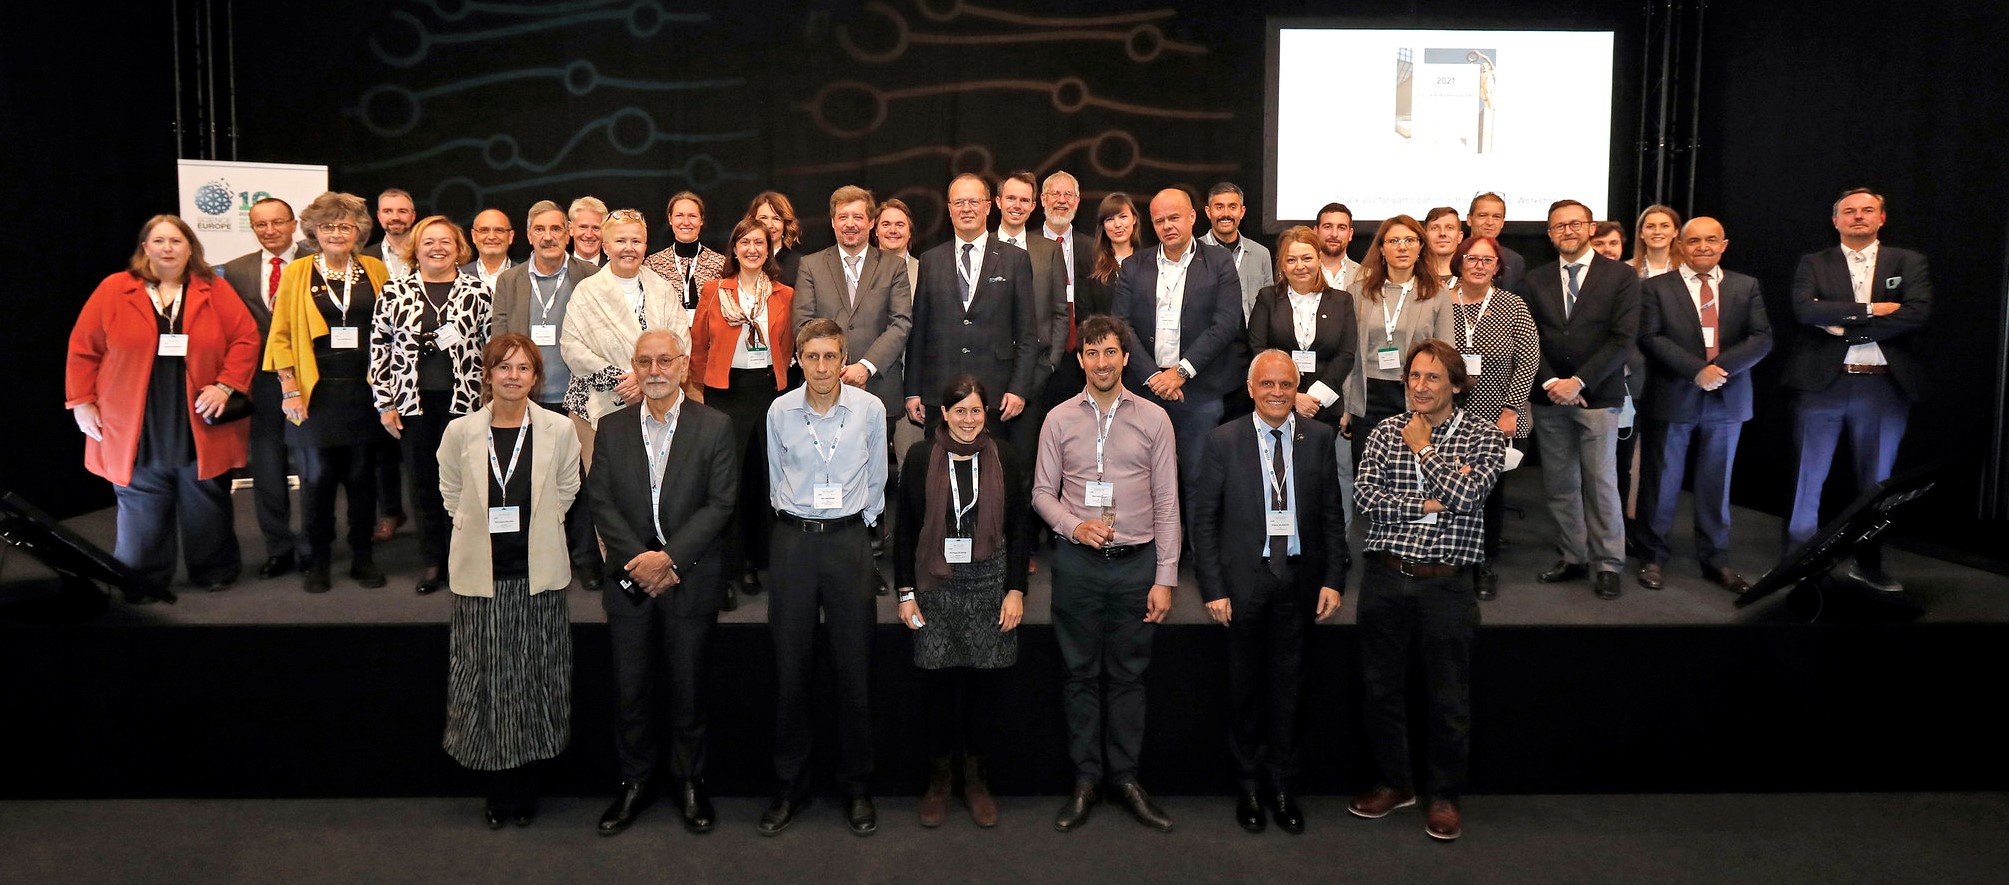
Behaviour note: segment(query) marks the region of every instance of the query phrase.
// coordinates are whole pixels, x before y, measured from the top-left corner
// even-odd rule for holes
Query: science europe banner
[[[260,199],[276,196],[292,206],[296,214],[313,198],[328,190],[328,168],[324,165],[279,164],[181,159],[178,163],[180,215],[196,231],[208,262],[217,266],[259,247],[248,216],[251,206]],[[297,231],[296,239],[307,238],[308,231]]]

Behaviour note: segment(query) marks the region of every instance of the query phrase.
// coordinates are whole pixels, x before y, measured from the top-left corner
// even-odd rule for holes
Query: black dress
[[[358,329],[358,347],[338,349],[332,346],[332,333],[313,339],[314,358],[318,376],[309,405],[309,419],[297,425],[287,422],[287,443],[295,447],[332,448],[370,444],[386,438],[367,381],[373,312],[377,295],[367,275],[358,273],[345,315],[317,265],[313,270],[309,288],[313,303],[330,329],[352,325]]]

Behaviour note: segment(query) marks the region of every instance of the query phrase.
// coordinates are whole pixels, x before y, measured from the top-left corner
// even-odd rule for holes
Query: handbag
[[[233,391],[228,397],[225,405],[220,414],[213,416],[203,416],[204,423],[211,426],[232,423],[249,417],[253,411],[253,405],[250,396],[242,391]]]

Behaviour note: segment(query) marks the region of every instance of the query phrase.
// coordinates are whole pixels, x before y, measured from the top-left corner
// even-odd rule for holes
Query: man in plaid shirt
[[[1455,347],[1435,339],[1419,342],[1408,354],[1405,375],[1410,412],[1383,420],[1368,436],[1356,479],[1356,497],[1368,521],[1366,564],[1358,613],[1366,724],[1381,783],[1352,802],[1348,809],[1359,817],[1378,818],[1416,803],[1409,749],[1406,689],[1411,648],[1420,649],[1429,714],[1423,788],[1429,799],[1425,832],[1439,840],[1456,839],[1462,832],[1457,800],[1466,774],[1469,752],[1471,651],[1480,619],[1469,568],[1483,560],[1483,505],[1502,468],[1506,440],[1496,427],[1470,417],[1453,402],[1470,385],[1465,363]]]

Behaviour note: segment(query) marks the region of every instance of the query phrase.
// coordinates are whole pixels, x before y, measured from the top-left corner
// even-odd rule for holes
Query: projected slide
[[[1506,196],[1508,221],[1544,221],[1550,201],[1575,198],[1605,218],[1610,175],[1613,35],[1610,31],[1386,30],[1278,27],[1272,42],[1273,89],[1269,99],[1273,190],[1267,202],[1274,220],[1309,220],[1324,203],[1337,200],[1348,204],[1360,222],[1450,205],[1463,212],[1474,194],[1493,190]]]

